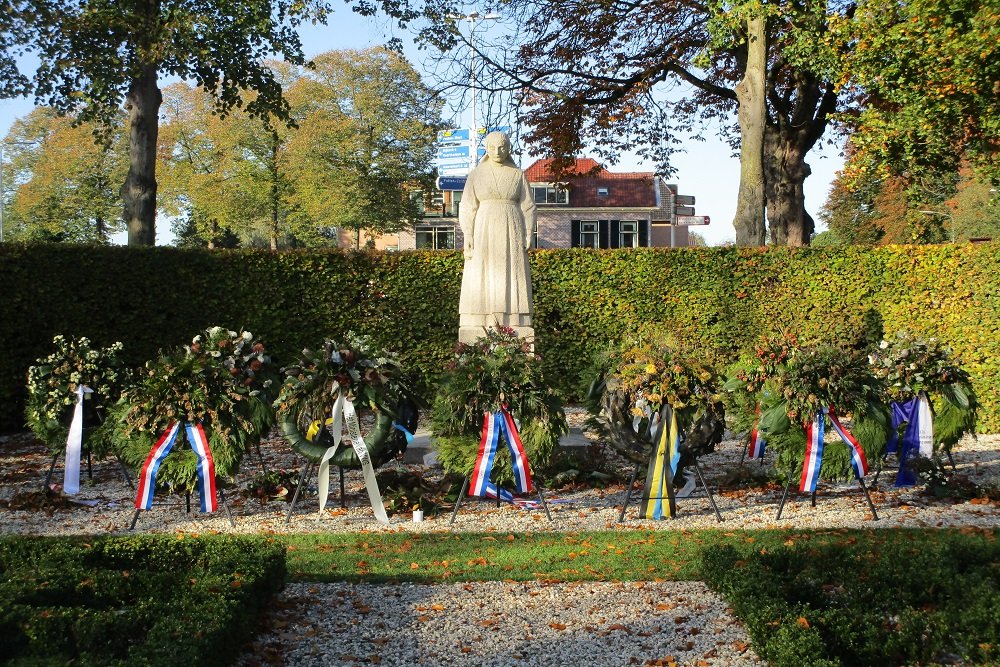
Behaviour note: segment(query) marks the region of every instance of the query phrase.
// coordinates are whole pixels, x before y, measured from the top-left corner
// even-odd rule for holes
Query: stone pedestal
[[[459,326],[458,337],[459,342],[467,344],[472,344],[478,339],[484,337],[486,333],[482,326]],[[533,346],[535,334],[532,326],[510,326],[515,332],[517,336],[527,339]]]

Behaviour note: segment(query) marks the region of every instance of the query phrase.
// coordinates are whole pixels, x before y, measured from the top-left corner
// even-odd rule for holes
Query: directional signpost
[[[675,209],[674,209],[676,216],[693,216],[695,212],[695,208],[692,206],[675,206]]]
[[[676,215],[676,225],[680,226],[683,225],[710,225],[710,216],[686,215]]]
[[[465,185],[467,178],[466,176],[449,176],[441,175],[437,180],[437,186],[439,190],[446,191],[460,191],[464,190]]]

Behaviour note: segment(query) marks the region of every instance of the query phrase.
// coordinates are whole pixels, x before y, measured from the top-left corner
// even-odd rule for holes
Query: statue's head
[[[486,157],[484,161],[512,166],[516,166],[511,156],[511,143],[509,137],[503,132],[495,131],[488,134],[485,139],[484,145],[486,153]]]

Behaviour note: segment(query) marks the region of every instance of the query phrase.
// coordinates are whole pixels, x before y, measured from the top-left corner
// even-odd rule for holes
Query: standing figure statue
[[[512,161],[510,139],[503,132],[491,132],[485,139],[486,158],[469,174],[460,205],[459,220],[464,236],[464,267],[459,309],[460,319],[459,342],[470,343],[483,336],[487,327],[509,326],[520,336],[533,341],[531,276],[527,250],[530,246],[535,223],[536,209],[530,187],[523,173]]]

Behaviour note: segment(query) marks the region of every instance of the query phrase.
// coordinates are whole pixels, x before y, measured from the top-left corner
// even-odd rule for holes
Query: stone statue
[[[512,161],[510,140],[503,132],[491,132],[485,139],[486,156],[468,177],[460,205],[459,220],[464,236],[464,268],[459,309],[460,318],[459,341],[469,343],[484,335],[487,327],[509,326],[520,336],[533,340],[531,279],[529,262],[527,254],[535,224],[536,209],[530,187],[523,173]]]

